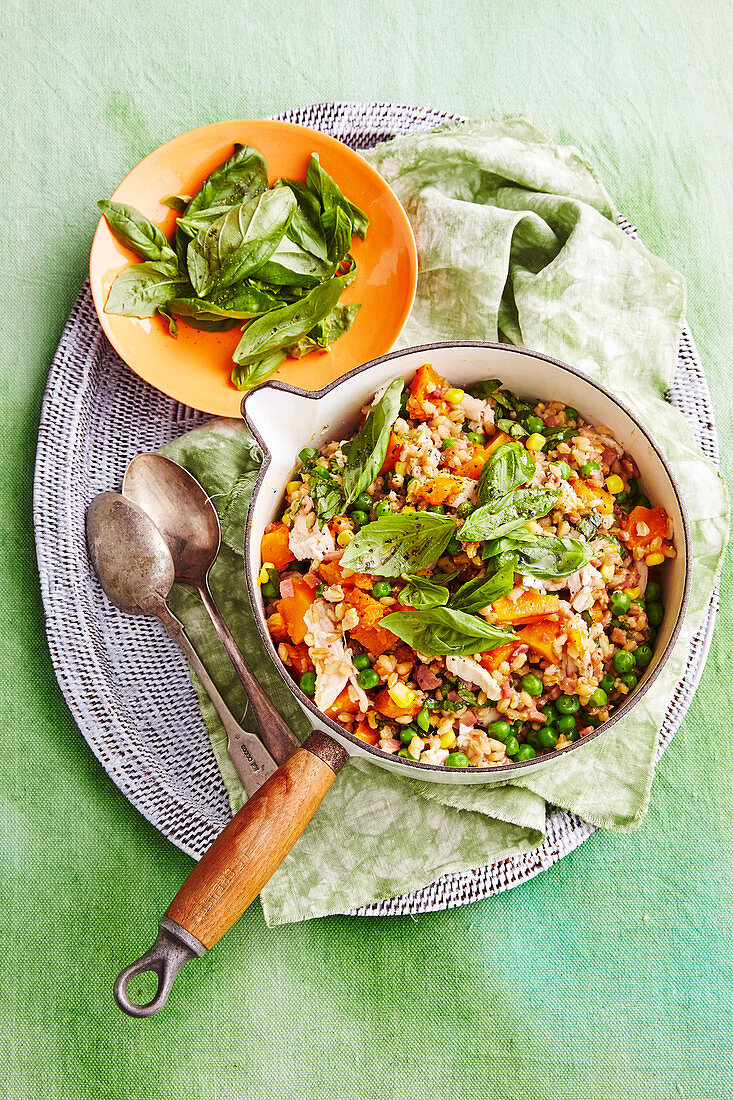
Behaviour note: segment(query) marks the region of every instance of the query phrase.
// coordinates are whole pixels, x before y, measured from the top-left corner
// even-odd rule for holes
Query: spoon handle
[[[278,764],[282,764],[300,747],[300,743],[267,695],[248,665],[224,620],[213,598],[206,581],[197,590],[248,697],[258,724],[260,736]]]
[[[277,769],[277,764],[257,736],[244,730],[235,719],[185,632],[183,625],[168,607],[162,598],[156,605],[154,611],[169,635],[181,648],[210,698],[227,733],[232,752],[232,757],[248,797],[252,796]],[[243,767],[237,766],[240,753],[244,755]]]

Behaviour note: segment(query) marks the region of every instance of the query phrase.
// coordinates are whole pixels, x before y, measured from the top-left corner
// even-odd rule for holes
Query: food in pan
[[[664,562],[675,555],[671,519],[644,496],[636,464],[607,428],[588,424],[579,411],[555,400],[522,399],[491,378],[464,391],[424,364],[406,386],[399,377],[382,388],[362,411],[361,428],[351,437],[304,450],[286,488],[283,516],[264,531],[259,581],[270,633],[284,666],[315,705],[360,740],[408,760],[445,767],[493,767],[561,750],[598,727],[625,701],[652,660],[656,634],[664,616],[662,581]]]

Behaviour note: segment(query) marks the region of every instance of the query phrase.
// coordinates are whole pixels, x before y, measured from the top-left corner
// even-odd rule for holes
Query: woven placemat
[[[123,616],[105,599],[87,557],[84,523],[87,504],[97,492],[119,487],[127,464],[137,453],[156,449],[207,420],[207,415],[181,405],[150,387],[125,366],[101,332],[87,283],[77,299],[51,366],[40,423],[35,482],[34,515],[40,576],[50,650],[57,677],[71,711],[89,745],[115,783],[148,820],[182,850],[199,859],[230,818],[228,801],[182,655],[154,620]],[[548,807],[546,842],[527,854],[459,874],[446,875],[425,888],[352,911],[359,916],[417,913],[458,906],[524,882],[568,854],[596,830],[573,814]],[[276,116],[327,132],[356,149],[366,149],[401,132],[430,129],[457,116],[431,110],[385,104],[320,104]],[[691,336],[684,328],[672,398],[690,422],[704,454],[720,464],[709,391]],[[668,746],[689,705],[703,669],[717,606],[717,590],[700,631],[691,642],[686,671],[670,702],[660,736],[659,754]],[[622,219],[622,229],[635,237],[635,228]]]

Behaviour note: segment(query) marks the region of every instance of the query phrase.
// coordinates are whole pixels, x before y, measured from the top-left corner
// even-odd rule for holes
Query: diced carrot
[[[565,632],[562,623],[552,619],[545,619],[531,623],[518,633],[518,638],[525,644],[545,658],[548,662],[555,663],[559,659],[552,643]]]
[[[294,643],[298,644],[303,643],[307,630],[304,620],[304,615],[316,598],[315,590],[308,584],[302,576],[297,575],[293,577],[294,595],[280,600],[277,605],[278,611],[284,621],[288,634]]]
[[[439,505],[458,493],[462,487],[462,481],[455,477],[442,475],[428,479],[420,485],[417,495],[428,503],[434,505]]]
[[[583,504],[585,512],[599,511],[603,514],[612,514],[614,505],[614,498],[605,490],[581,479],[576,479],[569,483]]]
[[[480,663],[484,668],[491,672],[496,671],[503,662],[509,660],[520,640],[515,643],[509,643],[500,646],[481,654]]]
[[[386,454],[380,473],[394,471],[396,462],[399,460],[399,456],[404,445],[404,438],[391,432],[389,438]]]
[[[538,621],[558,611],[560,606],[559,598],[553,594],[542,594],[534,592],[525,592],[517,600],[513,600],[508,596],[503,597],[492,604],[492,620],[504,623],[529,623]]]
[[[361,624],[350,631],[351,637],[358,642],[372,655],[378,656],[389,650],[394,643],[395,637],[391,632],[384,628],[378,626],[370,627]]]
[[[283,570],[295,557],[289,547],[289,531],[285,523],[281,522],[269,525],[262,537],[261,548],[262,562],[271,562],[278,571]]]
[[[662,507],[649,508],[637,506],[624,518],[623,527],[628,534],[627,544],[632,548],[645,549],[655,539],[667,540],[668,516]]]
[[[373,702],[374,708],[387,717],[393,719],[402,716],[408,715],[413,718],[421,708],[421,704],[416,696],[412,703],[407,706],[401,706],[396,704],[390,695],[388,687],[384,687],[377,695]]]
[[[366,721],[359,721],[354,731],[354,736],[366,743],[373,745],[377,744],[379,737],[378,731],[371,728]]]
[[[314,669],[314,665],[310,657],[308,648],[305,644],[295,645],[281,642],[279,648],[284,647],[287,654],[287,659],[284,663],[290,665],[300,674]]]
[[[472,455],[456,471],[462,476],[477,480],[485,463],[493,452],[501,445],[511,441],[511,437],[502,432],[498,432],[486,445],[472,444]]]
[[[275,612],[266,620],[269,631],[273,639],[277,642],[285,642],[289,637],[287,628],[283,617],[279,612]]]
[[[349,694],[348,687],[345,687],[332,705],[326,709],[324,713],[330,717],[336,719],[340,713],[345,713],[352,715],[357,714],[361,709],[358,701],[352,700]]]
[[[337,561],[323,561],[316,566],[318,573],[327,585],[340,585],[344,587],[356,587],[364,589],[371,589],[375,583],[373,577],[367,574],[343,570]]]
[[[435,412],[425,410],[425,403],[435,404],[440,400],[439,393],[448,383],[433,368],[431,364],[423,364],[417,371],[410,385],[410,396],[407,401],[407,412],[413,419],[430,419]]]

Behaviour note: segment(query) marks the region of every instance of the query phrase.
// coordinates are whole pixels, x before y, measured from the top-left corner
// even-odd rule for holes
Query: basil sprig
[[[380,399],[370,410],[361,428],[353,440],[349,452],[343,474],[343,482],[346,506],[350,505],[363,490],[375,480],[385,460],[391,429],[400,412],[400,400],[404,385],[403,379],[397,377],[389,385]]]
[[[460,655],[488,651],[513,640],[515,636],[513,632],[500,629],[487,623],[478,616],[445,607],[437,607],[432,609],[418,610],[405,610],[385,616],[380,624],[391,631],[418,652],[430,656]]]
[[[468,612],[477,612],[493,603],[510,592],[514,586],[514,572],[516,571],[517,557],[512,557],[491,575],[475,578],[463,584],[450,599],[450,605],[457,610]]]
[[[413,512],[385,516],[362,527],[348,546],[341,560],[341,565],[351,570],[371,573],[382,576],[397,576],[416,573],[434,563],[445,551],[456,530],[455,520],[451,516],[427,512]]]
[[[549,512],[561,494],[557,491],[539,489],[519,489],[500,498],[497,502],[485,504],[474,510],[465,522],[458,535],[461,541],[480,541],[505,535],[522,526],[531,520],[541,518]]]
[[[504,561],[504,555],[511,555],[515,563],[514,570],[541,579],[554,579],[570,576],[589,562],[594,553],[588,542],[581,539],[536,535],[520,530],[509,536],[487,541],[482,552],[482,557]]]

